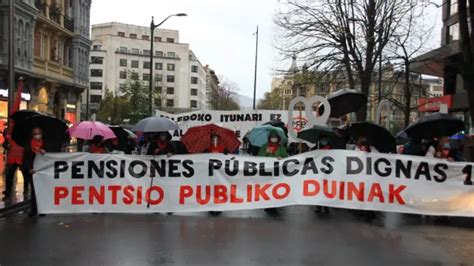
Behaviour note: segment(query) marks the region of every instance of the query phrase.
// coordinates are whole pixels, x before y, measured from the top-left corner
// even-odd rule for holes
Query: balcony
[[[117,48],[115,52],[117,54],[122,54],[139,56],[149,58],[151,54],[147,53],[142,52],[144,51],[135,52],[129,49],[125,50],[118,48]],[[171,57],[165,55],[161,55],[159,56],[155,54],[153,57],[154,58],[165,59],[176,60],[180,60],[179,56]]]
[[[69,82],[73,82],[74,74],[74,70],[57,62],[47,60],[43,58],[35,56],[34,61],[34,71],[36,74],[43,75],[47,77],[55,78],[62,81]]]
[[[49,10],[49,15],[50,19],[58,24],[61,24],[61,9],[59,5],[56,3],[54,2],[50,5]]]
[[[64,19],[64,27],[69,30],[69,31],[74,32],[74,19],[71,17],[65,16]]]
[[[48,16],[46,15],[47,13],[47,5],[45,1],[40,0],[36,0],[35,2],[35,6],[44,16]]]

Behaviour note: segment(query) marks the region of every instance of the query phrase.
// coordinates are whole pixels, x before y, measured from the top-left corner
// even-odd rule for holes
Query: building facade
[[[304,66],[299,69],[296,62],[296,58],[294,58],[290,68],[284,75],[280,76],[274,77],[272,81],[272,90],[278,90],[280,94],[282,110],[287,110],[290,100],[298,96],[309,98],[316,95],[326,97],[339,90],[349,90],[348,80],[344,73],[315,73],[309,70]],[[382,122],[390,129],[395,131],[402,127],[404,122],[404,113],[401,109],[408,104],[405,103],[405,85],[402,73],[397,72],[392,65],[386,64],[382,70],[382,95],[383,99],[388,99],[392,104],[391,110],[382,115]],[[440,89],[443,82],[439,79],[423,79],[421,75],[412,75],[410,79],[411,92],[410,103],[410,121],[416,120],[419,116],[419,100],[423,98],[434,97],[442,92]],[[373,80],[370,86],[367,107],[367,120],[371,121],[375,121],[378,107],[378,73],[376,72]],[[339,119],[331,119],[330,123],[337,126]],[[361,86],[356,82],[356,90]],[[355,114],[352,114],[351,120],[355,119]]]
[[[208,102],[207,103],[208,107],[211,108],[210,100],[208,96],[213,92],[215,92],[219,90],[219,86],[220,82],[214,70],[209,67],[209,65],[205,65],[204,69],[206,73],[206,98]]]
[[[442,18],[443,26],[441,32],[441,40],[440,47],[418,57],[411,69],[419,73],[437,77],[442,80],[441,85],[443,88],[442,92],[445,98],[451,98],[448,103],[449,111],[455,113],[469,124],[469,109],[467,93],[464,87],[463,80],[461,76],[459,67],[462,65],[462,55],[460,45],[459,21],[457,0],[446,0],[441,7],[442,9]],[[469,9],[468,14],[469,17]]]
[[[79,120],[80,106],[80,94],[89,86],[88,75],[90,42],[89,37],[90,0],[22,0],[15,2],[15,71],[17,80],[21,77],[25,78],[24,99],[28,101],[27,108],[50,114],[60,118],[75,122]],[[1,18],[2,22],[0,56],[0,79],[6,85],[7,70],[8,20],[7,0],[3,0]]]
[[[90,113],[96,113],[106,89],[118,96],[122,95],[122,90],[126,87],[131,74],[135,73],[142,82],[143,86],[148,89],[150,78],[150,67],[153,67],[153,87],[155,92],[154,99],[154,105],[156,109],[172,112],[178,112],[202,109],[207,109],[206,92],[206,71],[195,55],[190,49],[189,44],[179,43],[179,32],[175,30],[156,29],[154,33],[154,51],[150,51],[150,31],[148,27],[111,22],[92,26],[92,45],[90,74],[91,78],[90,103]],[[87,102],[87,94],[83,94],[82,103],[84,107]],[[150,53],[154,55],[153,66],[150,66]]]

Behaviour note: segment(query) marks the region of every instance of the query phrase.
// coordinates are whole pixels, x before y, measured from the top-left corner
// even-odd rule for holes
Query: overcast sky
[[[169,14],[178,13],[187,13],[189,17],[175,17],[167,21],[162,27],[180,31],[180,42],[188,43],[203,65],[209,64],[214,69],[218,75],[223,75],[238,84],[241,94],[253,97],[255,42],[254,33],[258,24],[260,33],[259,44],[259,57],[257,87],[257,98],[261,98],[265,91],[270,90],[272,77],[274,69],[289,68],[290,62],[282,62],[280,56],[274,46],[276,38],[274,34],[275,28],[272,21],[273,16],[279,7],[278,0],[135,0],[126,2],[114,0],[92,0],[91,20],[92,24],[108,22],[112,21],[145,26],[150,26],[151,16],[155,16],[155,22],[159,22]],[[431,7],[429,19],[440,25],[441,10]],[[437,27],[432,46],[439,43],[439,29]]]

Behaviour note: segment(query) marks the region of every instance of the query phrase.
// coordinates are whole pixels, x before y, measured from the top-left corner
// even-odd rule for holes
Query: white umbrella
[[[179,129],[177,124],[172,120],[164,117],[150,117],[143,119],[138,122],[133,129],[133,131],[146,133],[147,132],[165,132]]]

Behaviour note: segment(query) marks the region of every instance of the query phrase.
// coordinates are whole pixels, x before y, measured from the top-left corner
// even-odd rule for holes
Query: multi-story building
[[[458,112],[459,116],[463,117],[466,122],[470,120],[468,117],[468,100],[467,93],[464,87],[462,78],[460,74],[460,70],[462,54],[460,47],[460,41],[458,7],[457,0],[444,0],[442,7],[442,16],[443,26],[441,32],[441,45],[440,47],[418,57],[412,67],[412,70],[419,73],[438,77],[443,79],[442,83],[437,85],[443,87],[443,93],[444,97],[440,97],[440,102],[448,105],[450,112]]]
[[[213,92],[218,91],[220,82],[214,70],[209,67],[209,65],[207,65],[204,67],[206,74],[206,94],[209,95]],[[207,104],[210,109],[212,107],[208,100],[210,100],[207,96],[208,102]]]
[[[286,110],[291,99],[300,96],[307,98],[317,95],[326,97],[335,92],[342,89],[349,90],[349,85],[344,73],[316,73],[309,71],[304,65],[300,71],[293,57],[292,67],[283,75],[273,78],[272,83],[272,90],[279,90],[282,102],[281,109]],[[402,73],[397,72],[392,65],[386,64],[382,70],[382,97],[389,100],[394,104],[390,114],[391,126],[402,127],[404,119],[403,106],[406,106],[405,101],[405,85]],[[435,95],[439,94],[439,90],[442,83],[439,79],[421,79],[421,75],[412,75],[411,79],[410,120],[412,121],[419,116],[418,103],[419,99],[428,97],[430,95]],[[378,104],[378,81],[375,77],[370,86],[367,110],[367,120],[375,121]],[[356,80],[356,89],[360,87]],[[333,119],[335,125],[338,119]],[[378,72],[373,75],[378,77]]]
[[[26,0],[16,1],[15,30],[15,64],[16,80],[20,77],[26,78],[26,98],[31,97],[28,108],[57,116],[73,122],[77,121],[80,110],[80,95],[89,85],[88,77],[90,41],[89,36],[90,0]],[[7,23],[2,23],[1,33],[0,66],[5,69],[7,54],[8,32],[6,27]],[[3,0],[2,5],[2,22],[6,22],[9,12],[5,12],[7,0]],[[6,72],[1,71],[2,80],[6,80]]]
[[[27,1],[15,1],[14,34],[15,38],[14,42],[15,48],[14,54],[15,58],[15,68],[16,80],[20,75],[26,78],[25,87],[31,88],[34,87],[33,78],[34,75],[33,70],[34,54],[33,56],[34,31],[37,17],[39,12],[36,8],[33,0]],[[7,115],[8,97],[7,81],[8,73],[8,46],[9,42],[8,21],[9,19],[8,0],[1,0],[0,3],[0,75],[0,118],[5,119]],[[27,88],[22,95],[21,109],[27,109],[27,104],[31,99],[31,95]]]
[[[91,77],[90,105],[92,114],[96,111],[106,89],[119,96],[127,85],[131,73],[135,73],[142,82],[144,88],[148,88],[149,84],[150,67],[154,69],[152,84],[158,95],[154,95],[155,101],[154,106],[158,109],[170,112],[176,112],[203,109],[207,109],[206,94],[206,71],[195,55],[190,49],[188,44],[179,42],[179,34],[178,30],[157,29],[154,33],[154,51],[150,51],[150,27],[145,27],[114,22],[92,25],[92,45],[90,73]],[[150,66],[150,52],[154,58],[154,66]],[[83,107],[87,100],[86,94],[83,94]]]

